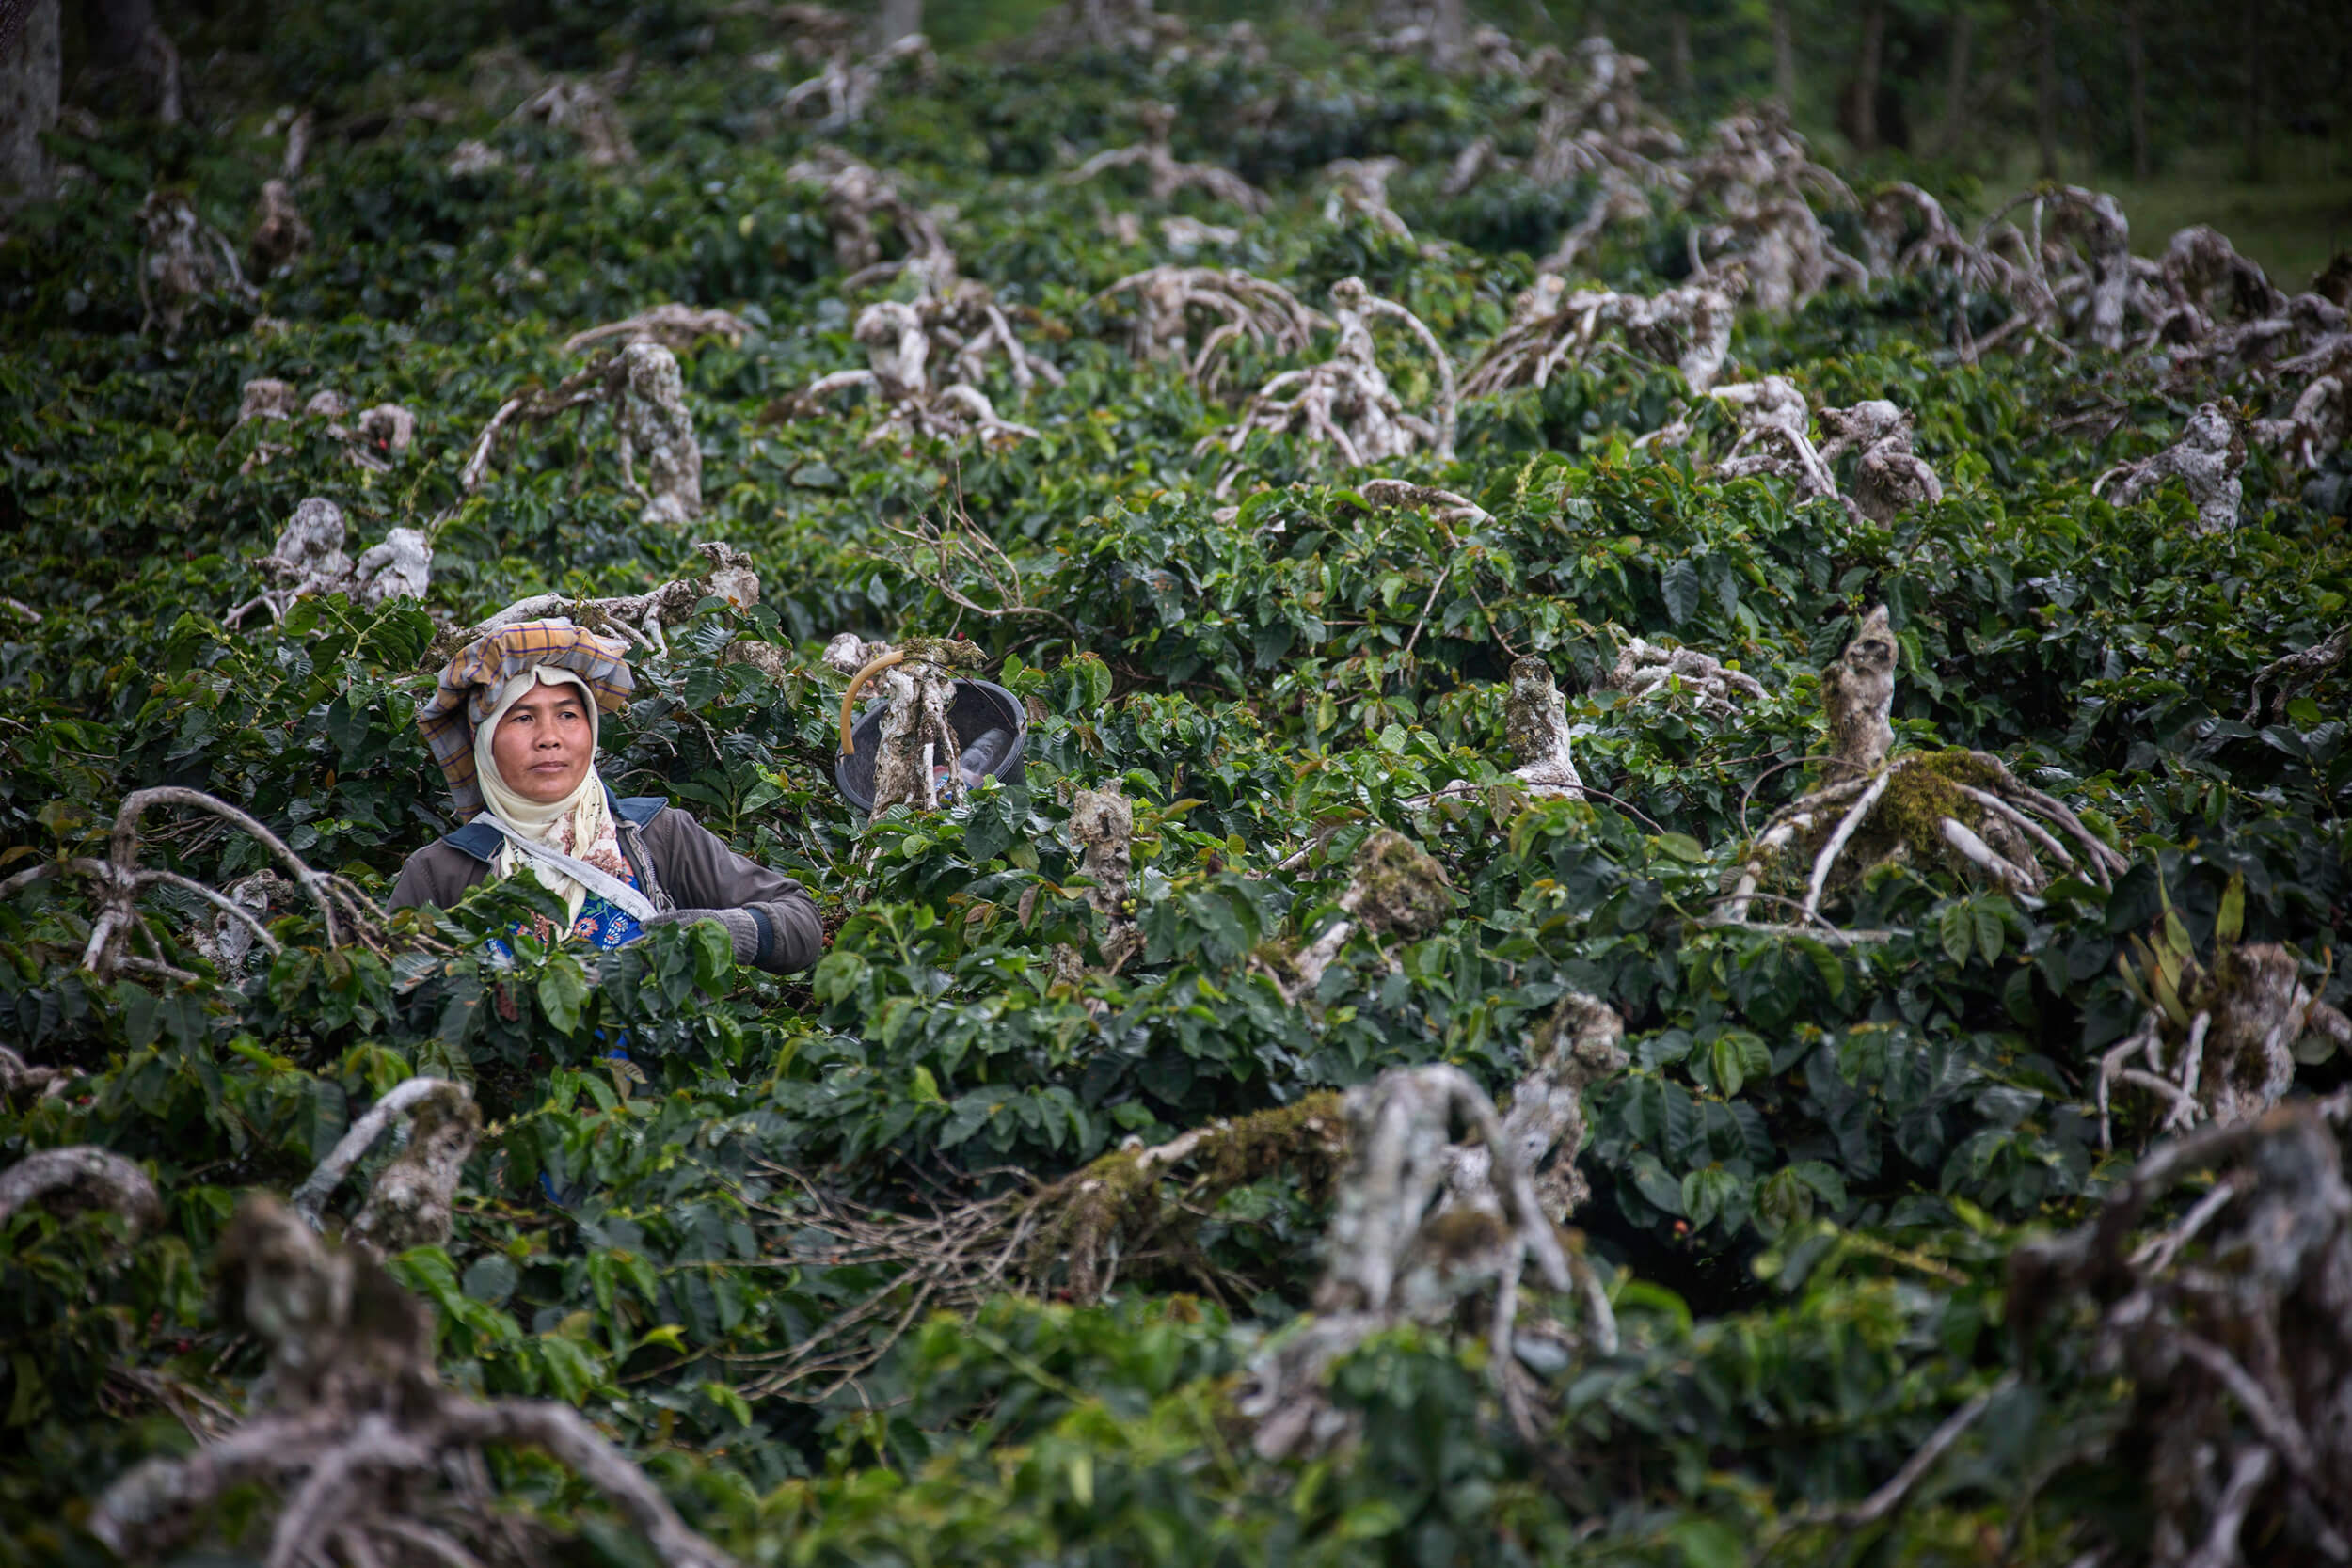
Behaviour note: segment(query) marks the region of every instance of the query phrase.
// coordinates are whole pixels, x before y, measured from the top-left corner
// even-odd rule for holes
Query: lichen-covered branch
[[[2277,943],[2225,942],[2208,963],[2188,953],[2134,939],[2137,963],[2122,969],[2146,1006],[2139,1026],[2102,1056],[2097,1086],[2102,1147],[2111,1145],[2111,1087],[2122,1083],[2154,1092],[2167,1102],[2159,1132],[2185,1130],[2204,1121],[2229,1122],[2257,1116],[2279,1101],[2295,1077],[2295,1045],[2307,1035],[2321,1037],[2337,1049],[2352,1048],[2352,1022],[2302,982],[2298,957]]]
[[[2169,1568],[2262,1561],[2339,1561],[2352,1553],[2342,1524],[2352,1513],[2352,1434],[2338,1415],[2352,1395],[2352,1341],[2342,1294],[2352,1271],[2352,1203],[2337,1129],[2348,1107],[2343,1096],[2205,1125],[2153,1150],[2113,1189],[2102,1211],[2074,1230],[2022,1245],[2010,1255],[2008,1296],[2012,1328],[2026,1336],[2086,1315],[2090,1362],[2128,1380],[2130,1406],[2109,1444],[2142,1466],[2148,1561]],[[2183,1217],[2135,1248],[2141,1223],[2189,1178],[2218,1167],[2223,1174]]]
[[[1145,103],[1136,112],[1145,139],[1129,147],[1100,151],[1062,177],[1067,183],[1085,182],[1117,168],[1140,167],[1145,172],[1149,199],[1164,204],[1184,190],[1195,189],[1253,215],[1264,214],[1272,206],[1269,197],[1221,166],[1183,162],[1174,156],[1170,144],[1176,111],[1163,103]]]
[[[1579,1289],[1586,1312],[1585,1341],[1604,1354],[1615,1349],[1615,1321],[1589,1264],[1564,1248],[1557,1226],[1586,1195],[1572,1164],[1583,1132],[1582,1093],[1593,1082],[1626,1066],[1620,1018],[1595,998],[1572,992],[1528,1040],[1529,1068],[1503,1116],[1467,1075],[1448,1065],[1394,1069],[1343,1097],[1349,1160],[1338,1184],[1313,1316],[1268,1346],[1253,1363],[1238,1409],[1256,1425],[1254,1447],[1266,1459],[1320,1449],[1343,1436],[1350,1422],[1329,1403],[1322,1383],[1330,1364],[1377,1332],[1405,1323],[1438,1323],[1454,1315],[1467,1297],[1491,1284],[1495,1301],[1488,1320],[1493,1372],[1523,1433],[1535,1430],[1515,1354],[1520,1275],[1531,1259],[1551,1290]]]
[[[389,1091],[353,1125],[290,1199],[294,1212],[314,1229],[323,1228],[323,1208],[350,1170],[397,1122],[406,1122],[406,1146],[379,1174],[352,1227],[352,1237],[388,1254],[417,1245],[441,1245],[448,1241],[453,1218],[450,1205],[466,1159],[469,1157],[481,1129],[481,1116],[465,1085],[445,1079],[411,1077]]]
[[[717,309],[702,309],[666,302],[622,320],[583,330],[566,340],[560,352],[571,355],[612,341],[624,346],[641,342],[659,343],[675,355],[684,354],[705,338],[723,338],[731,345],[738,344],[752,326],[732,311]]]
[[[733,1568],[731,1559],[688,1527],[646,1477],[571,1407],[551,1402],[467,1397],[442,1386],[433,1361],[430,1310],[403,1291],[366,1252],[330,1247],[295,1215],[264,1196],[243,1205],[219,1247],[224,1319],[263,1343],[269,1354],[269,1407],[186,1457],[148,1459],[115,1480],[99,1498],[87,1522],[91,1534],[126,1559],[168,1557],[227,1493],[252,1481],[272,1481],[284,1501],[268,1526],[268,1563],[286,1567],[336,1556],[346,1561],[405,1560],[421,1527],[405,1521],[490,1446],[540,1448],[612,1505],[665,1568]],[[443,1517],[471,1522],[482,1550],[490,1550],[492,1515],[469,1509]],[[476,1555],[453,1540],[462,1558]]]
[[[223,624],[236,628],[256,610],[267,610],[273,622],[282,619],[294,601],[309,596],[342,592],[362,605],[376,606],[394,598],[421,599],[429,588],[433,549],[421,530],[405,527],[391,529],[382,542],[363,551],[356,562],[344,553],[346,525],[342,507],[325,497],[309,497],[296,507],[269,553],[254,562],[274,582],[256,596],[224,613]]]
[[[1130,350],[1137,359],[1181,359],[1190,379],[1211,390],[1218,387],[1223,362],[1236,345],[1246,341],[1263,355],[1301,355],[1311,343],[1315,332],[1332,325],[1328,317],[1302,304],[1285,288],[1238,270],[1168,265],[1125,276],[1095,297],[1097,304],[1120,294],[1132,294],[1138,308],[1128,333]],[[1197,350],[1191,347],[1192,322],[1198,317],[1211,323]]]
[[[2352,651],[2352,623],[2346,623],[2324,639],[2307,648],[2280,657],[2257,670],[2249,688],[2249,705],[2241,719],[2246,724],[2255,723],[2261,712],[2263,689],[2266,684],[2272,688],[2272,722],[2283,721],[2287,704],[2301,693],[2312,689],[2344,660],[2348,651]]]
[[[1450,359],[1425,325],[1403,307],[1370,294],[1359,278],[1349,277],[1333,286],[1330,296],[1339,338],[1332,359],[1277,374],[1258,389],[1235,422],[1201,440],[1194,451],[1238,456],[1251,433],[1302,436],[1311,448],[1330,446],[1350,467],[1385,462],[1428,444],[1442,462],[1452,458],[1457,390]],[[1434,421],[1406,411],[1378,361],[1369,321],[1382,316],[1405,324],[1435,361],[1440,384]],[[1223,475],[1216,492],[1224,497],[1240,471],[1236,466]]]
[[[1735,264],[1702,280],[1650,296],[1623,294],[1605,290],[1568,291],[1563,278],[1548,273],[1518,297],[1511,326],[1486,350],[1463,381],[1463,396],[1487,396],[1522,385],[1542,388],[1564,364],[1581,363],[1605,332],[1613,332],[1637,358],[1676,365],[1694,391],[1708,391],[1721,374],[1728,357],[1731,329],[1745,278]]]
[[[1914,752],[1889,760],[1894,677],[1899,651],[1883,605],[1868,613],[1843,653],[1823,673],[1821,689],[1831,745],[1820,785],[1777,811],[1752,842],[1741,865],[1727,876],[1715,922],[1739,926],[1768,879],[1782,878],[1791,890],[1785,899],[1798,910],[1797,930],[1828,938],[1835,932],[1823,913],[1827,895],[1880,864],[1907,864],[1990,881],[2030,907],[2054,874],[2086,875],[2104,888],[2129,863],[2063,803],[2021,783],[1997,756],[1968,750]]]
[[[1605,683],[1610,689],[1625,693],[1629,702],[1685,694],[1703,712],[1721,718],[1733,717],[1742,701],[1763,699],[1767,690],[1755,677],[1726,666],[1713,657],[1690,647],[1664,648],[1637,636],[1626,641]]]
[[[2093,495],[2120,475],[2110,499],[2118,506],[2128,506],[2147,497],[2168,479],[2180,480],[2197,509],[2196,532],[2219,535],[2235,530],[2242,500],[2240,474],[2248,452],[2238,424],[2215,403],[2205,403],[2191,417],[2178,443],[2140,462],[2122,465],[2094,481]]]
[[[0,1172],[0,1227],[29,1202],[73,1208],[102,1208],[123,1216],[134,1234],[162,1218],[162,1205],[152,1180],[136,1164],[118,1154],[89,1145],[34,1151]]]
[[[1452,907],[1453,891],[1442,867],[1410,840],[1386,828],[1375,830],[1362,843],[1351,863],[1349,882],[1336,901],[1340,917],[1289,960],[1302,995],[1311,995],[1341,951],[1358,934],[1418,937],[1437,927]]]
[[[1038,436],[1033,428],[999,418],[990,398],[964,380],[934,388],[927,368],[932,350],[931,328],[946,307],[932,298],[920,306],[887,300],[866,307],[857,318],[853,334],[869,357],[867,369],[834,372],[817,380],[791,400],[795,417],[813,417],[835,393],[851,388],[868,388],[882,403],[883,412],[860,445],[867,450],[888,441],[924,438],[953,442],[974,437],[990,446],[1001,446]],[[961,342],[955,368],[961,374],[993,345],[1003,348],[1022,376],[1051,369],[1020,346],[1000,313],[994,313],[984,334]],[[992,302],[981,310],[984,316],[996,310]]]
[[[722,541],[700,541],[693,546],[707,564],[704,573],[676,579],[643,594],[580,600],[558,594],[534,594],[517,601],[455,634],[460,644],[512,625],[563,615],[594,631],[621,634],[650,652],[667,652],[665,627],[687,620],[704,598],[719,596],[739,610],[758,603],[762,588],[747,554]]]
[[[977,644],[957,639],[911,638],[858,671],[842,700],[842,751],[847,756],[853,743],[848,714],[866,680],[880,675],[888,705],[876,738],[870,816],[877,817],[898,806],[930,812],[966,788],[957,766],[964,746],[947,718],[957,671],[977,668],[986,658]]]

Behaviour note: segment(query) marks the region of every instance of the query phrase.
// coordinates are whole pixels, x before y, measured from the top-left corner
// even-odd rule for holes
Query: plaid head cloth
[[[545,665],[576,673],[584,680],[600,712],[612,713],[624,706],[634,684],[626,657],[627,643],[576,627],[568,619],[555,618],[520,623],[488,633],[464,647],[439,673],[437,689],[418,711],[417,726],[450,785],[459,819],[470,820],[486,806],[477,780],[472,740],[476,727],[487,720],[505,683],[534,666]]]

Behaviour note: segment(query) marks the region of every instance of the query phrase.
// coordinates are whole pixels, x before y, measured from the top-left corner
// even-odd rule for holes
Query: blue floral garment
[[[610,951],[638,940],[644,934],[641,923],[632,915],[597,895],[590,895],[584,903],[572,927],[572,935],[599,951]],[[633,874],[624,871],[620,879],[629,886],[636,886]]]
[[[644,933],[639,919],[594,893],[587,896],[569,931],[569,936],[588,944],[594,951],[608,952],[641,939]],[[499,968],[512,967],[513,950],[501,939],[491,939],[487,945]],[[631,888],[638,886],[633,868],[625,865],[616,879]]]

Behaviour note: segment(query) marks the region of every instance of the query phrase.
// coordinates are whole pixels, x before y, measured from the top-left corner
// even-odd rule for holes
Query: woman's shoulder
[[[406,855],[390,896],[389,906],[394,909],[428,903],[446,908],[486,873],[490,858],[495,854],[497,834],[490,830],[488,845],[475,845],[469,840],[475,831],[470,825],[426,844]]]

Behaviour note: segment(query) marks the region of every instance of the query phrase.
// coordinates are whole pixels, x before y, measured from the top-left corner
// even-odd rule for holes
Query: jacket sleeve
[[[788,974],[812,966],[822,954],[822,929],[814,901],[797,882],[736,852],[687,813],[673,806],[660,814],[644,831],[648,851],[656,858],[656,874],[675,904],[683,909],[745,910],[761,928],[755,965],[771,973]]]
[[[445,909],[458,901],[465,889],[462,880],[453,887],[444,862],[447,853],[438,842],[413,852],[406,858],[387,902],[388,911],[429,905]]]

